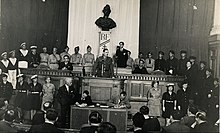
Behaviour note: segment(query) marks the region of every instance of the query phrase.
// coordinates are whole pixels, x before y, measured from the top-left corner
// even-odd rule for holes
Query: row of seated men
[[[166,126],[161,126],[157,118],[154,118],[149,115],[149,108],[146,106],[142,106],[139,110],[139,112],[135,113],[132,118],[133,123],[133,127],[128,130],[128,132],[141,133],[153,132],[162,133],[177,133],[181,132],[188,133],[202,133],[202,132],[206,133],[210,132],[211,133],[218,132],[219,124],[219,120],[213,125],[207,120],[207,116],[205,112],[196,108],[196,107],[191,105],[187,110],[187,115],[183,116],[179,110],[176,110],[171,113],[169,124]],[[23,126],[16,121],[19,117],[19,111],[12,105],[7,105],[4,100],[0,99],[0,132],[12,133],[19,132],[23,132],[38,133],[47,132],[45,133],[52,132],[63,133],[65,132],[57,128],[58,113],[52,106],[50,102],[44,104],[44,111],[37,111],[33,118],[30,128],[24,130],[19,127]],[[90,113],[88,119],[88,123],[86,123],[81,126],[80,133],[116,133],[117,129],[114,123],[107,122],[103,121],[102,115],[98,111],[94,111]]]
[[[148,53],[146,59],[144,58],[142,53],[139,53],[139,57],[134,60],[130,57],[131,53],[130,51],[124,48],[124,42],[119,42],[119,46],[117,48],[116,53],[113,57],[113,60],[111,57],[107,58],[105,56],[109,57],[103,53],[103,57],[98,57],[95,61],[95,57],[90,46],[87,47],[87,52],[83,56],[79,52],[80,48],[78,46],[74,48],[75,53],[71,55],[68,53],[69,47],[67,46],[64,51],[59,54],[57,53],[57,49],[55,46],[52,51],[52,54],[48,54],[47,47],[43,47],[42,50],[43,52],[39,54],[37,46],[30,46],[30,50],[27,49],[26,43],[21,43],[19,51],[15,52],[15,50],[10,52],[10,58],[7,57],[7,52],[2,53],[2,58],[0,65],[0,69],[7,74],[8,70],[13,70],[17,67],[22,68],[44,68],[53,69],[72,70],[74,65],[93,66],[95,62],[95,64],[96,68],[93,69],[97,71],[99,69],[99,64],[106,66],[105,70],[111,69],[111,65],[114,66],[117,64],[117,67],[128,68],[132,68],[134,71],[134,73],[148,74],[152,74],[156,70],[162,71],[167,74],[172,75],[179,75],[184,76],[187,69],[186,63],[189,59],[192,64],[192,66],[198,69],[198,67],[196,64],[196,58],[192,55],[188,60],[187,56],[187,52],[183,50],[180,53],[180,59],[178,60],[175,56],[175,52],[171,49],[169,53],[169,58],[166,60],[163,58],[164,54],[161,50],[158,54],[158,59],[155,60],[151,52]],[[144,69],[141,68],[144,67]]]
[[[75,105],[80,107],[91,106],[100,106],[99,103],[93,103],[90,96],[88,91],[84,91],[82,95],[79,94],[78,88],[75,88],[70,77],[65,79],[65,84],[58,89],[58,92],[54,92],[56,91],[55,87],[51,81],[50,77],[45,77],[45,82],[42,86],[38,81],[38,76],[34,74],[31,78],[32,83],[28,84],[25,80],[25,75],[21,74],[17,76],[18,82],[16,88],[17,92],[16,97],[14,103],[12,102],[23,114],[21,118],[22,122],[25,122],[31,119],[38,110],[42,109],[42,105],[48,101],[52,103],[56,100],[60,103],[61,109],[59,121],[61,127],[70,127],[65,123],[69,123],[66,120],[66,116],[70,117],[69,116],[70,105]],[[187,114],[187,109],[190,104],[194,104],[192,101],[194,100],[187,81],[184,81],[181,86],[181,89],[177,91],[177,95],[174,91],[174,84],[167,84],[167,92],[161,95],[161,89],[158,87],[160,82],[156,81],[152,81],[152,87],[148,93],[148,104],[150,111],[150,116],[157,117],[163,117],[166,121],[166,126],[169,122],[172,111],[179,110],[183,116]],[[206,100],[201,107],[206,111],[210,122],[213,124],[218,119],[219,101],[219,83],[218,79],[215,79],[214,82],[215,87],[210,91],[202,98]],[[106,103],[109,107],[118,108],[131,108],[131,105],[127,96],[125,92],[121,92],[119,96],[111,99]],[[0,97],[10,101],[12,94],[12,87],[11,83],[7,81],[7,75],[3,74],[2,77],[2,81],[0,85]],[[29,112],[31,113],[31,117],[27,117]]]

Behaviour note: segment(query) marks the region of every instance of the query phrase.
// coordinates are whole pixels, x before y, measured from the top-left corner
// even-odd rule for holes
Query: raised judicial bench
[[[88,123],[88,119],[89,115],[92,111],[98,111],[101,115],[103,119],[104,122],[108,122],[113,123],[116,127],[118,132],[121,133],[126,132],[127,128],[127,122],[128,110],[126,109],[119,109],[109,108],[91,107],[81,107],[71,106],[71,111],[70,128],[79,130],[83,124],[87,124]]]

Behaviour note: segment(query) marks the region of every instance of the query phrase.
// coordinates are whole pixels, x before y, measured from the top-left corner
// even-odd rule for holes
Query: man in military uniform
[[[2,59],[0,62],[0,73],[7,73],[8,74],[9,60],[7,58],[7,52],[3,52],[1,55]]]
[[[72,53],[71,60],[70,62],[74,64],[72,65],[78,65],[82,63],[82,56],[79,52],[79,46],[77,46],[77,48],[76,46],[74,50],[75,52],[73,55]]]
[[[109,53],[108,49],[104,49],[103,51],[103,55],[96,60],[94,65],[93,68],[93,75],[96,76],[101,77],[105,77],[109,78],[113,77],[114,73],[113,65],[113,61],[111,57],[108,57],[108,53]]]
[[[180,58],[178,64],[179,62],[178,67],[178,75],[183,76],[184,76],[184,75],[186,71],[186,63],[188,60],[187,56],[187,52],[185,50],[181,50],[180,53]]]
[[[37,68],[39,66],[40,62],[40,57],[38,53],[37,52],[37,46],[31,46],[30,49],[31,47],[30,59],[29,68]]]
[[[124,42],[119,42],[119,49],[116,50],[116,54],[117,64],[118,67],[125,68],[127,66],[128,54],[128,50],[124,49]]]
[[[92,66],[94,63],[94,58],[95,60],[94,54],[91,53],[92,48],[90,48],[92,47],[88,45],[87,48],[87,54],[86,52],[83,56],[83,65],[86,66]]]
[[[5,74],[3,74],[1,75],[2,79],[2,82],[0,84],[0,98],[3,98],[9,101],[11,99],[13,90],[13,87],[11,83],[7,81],[7,77],[9,77]]]

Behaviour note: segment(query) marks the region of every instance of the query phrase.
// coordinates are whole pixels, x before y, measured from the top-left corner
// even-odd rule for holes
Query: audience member
[[[93,76],[102,77],[110,78],[114,77],[113,61],[111,57],[108,56],[109,53],[108,49],[104,49],[103,52],[102,56],[98,57],[95,62],[93,68]]]
[[[44,123],[45,121],[45,117],[44,119],[45,112],[40,110],[38,111],[34,114],[34,115],[32,119],[32,125],[39,125]]]
[[[39,66],[40,62],[40,57],[38,53],[37,52],[37,46],[32,46],[30,47],[31,51],[31,52],[29,56],[30,58],[29,64],[29,68],[37,68]]]
[[[2,59],[0,62],[0,74],[3,73],[8,74],[8,68],[9,70],[8,66],[9,68],[9,62],[7,52],[3,52],[1,55]]]
[[[154,71],[155,67],[155,59],[153,59],[153,55],[152,52],[148,52],[147,57],[145,61],[145,66],[147,70],[148,73],[150,74]]]
[[[188,60],[187,56],[187,52],[185,50],[181,50],[180,53],[180,59],[178,61],[178,75],[183,76],[184,76],[186,69],[186,63]]]
[[[1,77],[2,81],[0,83],[0,98],[3,98],[9,101],[10,101],[10,100],[12,96],[13,91],[13,87],[11,83],[7,81],[8,76],[5,74],[1,74]]]
[[[139,60],[139,65],[136,67],[135,68],[133,72],[131,73],[136,74],[148,74],[147,70],[144,65],[144,60]]]
[[[9,59],[8,74],[9,74],[8,76],[8,80],[11,84],[12,82],[13,89],[16,89],[16,84],[17,80],[16,77],[18,74],[18,60],[15,55],[16,55],[15,50],[13,50],[9,52],[10,56]]]
[[[189,94],[188,87],[188,83],[187,81],[183,81],[181,88],[181,90],[180,88],[177,92],[177,104],[178,110],[180,110],[182,114],[182,115],[186,115],[187,114],[187,110],[189,105]]]
[[[175,52],[172,50],[170,50],[169,53],[169,57],[166,61],[167,65],[167,71],[166,71],[168,75],[176,75],[177,74],[178,64],[178,60],[175,56]]]
[[[66,125],[66,120],[67,116],[69,119],[70,111],[70,105],[74,105],[76,103],[79,93],[79,91],[75,88],[74,87],[72,84],[72,80],[74,79],[71,78],[65,78],[65,84],[59,88],[57,96],[57,99],[59,103],[61,106],[61,115],[59,119],[60,124],[62,124],[59,126],[69,128],[69,125]]]
[[[129,51],[127,52],[128,56],[128,59],[126,65],[127,63],[127,67],[125,68],[131,68],[133,71],[134,67],[134,61],[132,57],[131,56],[131,51]]]
[[[124,47],[124,42],[119,42],[119,49],[116,50],[116,55],[117,63],[117,67],[120,67],[125,68],[127,66],[128,54],[128,49],[127,51]]]
[[[46,76],[45,80],[45,84],[43,84],[42,93],[42,108],[45,102],[50,102],[52,104],[54,102],[55,90],[56,92],[55,87],[55,85],[51,83],[51,77],[47,76]],[[43,107],[42,109],[44,110]]]
[[[55,127],[54,123],[56,122],[58,118],[58,113],[54,110],[56,109],[49,109],[46,114],[45,121],[43,124],[37,125],[32,125],[29,131],[31,133],[50,133],[48,132],[55,133],[65,133],[59,129],[56,128],[58,127]]]
[[[196,57],[194,56],[190,56],[189,59],[192,65],[193,72],[194,71],[196,71],[197,73],[198,67],[198,66],[196,62]]]
[[[116,129],[115,125],[114,125],[109,122],[102,122],[99,126],[97,130],[97,133],[116,133],[117,129]]]
[[[148,96],[148,106],[150,110],[150,111],[149,115],[152,116],[157,117],[161,116],[161,92],[162,94],[161,90],[162,91],[159,87],[159,81],[152,81],[151,87],[153,87],[149,89]]]
[[[82,56],[79,52],[80,48],[79,50],[79,46],[78,46],[74,48],[74,51],[75,53],[71,55],[71,59],[70,62],[74,65],[81,65],[82,61]]]
[[[33,75],[32,77],[31,75],[31,81],[33,81],[29,84],[30,88],[29,97],[30,102],[31,114],[31,118],[33,117],[36,112],[37,111],[41,109],[41,100],[42,86],[38,81],[38,77],[37,75]]]
[[[64,62],[65,58],[64,60],[64,56],[72,57],[71,56],[69,53],[69,47],[67,45],[64,49],[64,50],[61,54],[60,52],[61,62],[60,60],[61,63]]]
[[[190,133],[190,128],[180,123],[180,121],[182,117],[182,113],[180,111],[176,110],[172,112],[170,119],[171,119],[171,123],[170,125],[163,128],[164,129],[163,132],[168,133],[182,133],[180,132],[186,133]]]
[[[70,57],[68,55],[64,55],[63,60],[64,61],[60,63],[59,68],[61,70],[73,70],[73,67],[71,63],[70,62]]]
[[[48,51],[47,52],[47,47],[44,46],[42,49],[43,51],[44,52],[40,53],[40,64],[38,68],[45,69],[43,68],[48,68],[49,54],[47,53]]]
[[[81,130],[80,128],[80,133],[95,133],[97,131],[98,127],[102,121],[103,120],[102,117],[100,113],[96,111],[92,112],[91,113],[89,116],[88,124],[82,125]]]
[[[121,95],[117,97],[117,96],[112,98],[112,100],[111,98],[107,104],[108,106],[116,108],[125,108],[130,109],[131,107],[130,103],[127,97],[127,93],[124,91],[123,91],[119,94]]]
[[[16,116],[15,115],[15,111],[13,110],[7,110],[4,115],[4,119],[1,121],[0,122],[0,132],[5,133],[15,133],[18,131],[11,126],[11,125],[14,120],[15,120]]]
[[[143,126],[145,122],[145,119],[142,113],[138,112],[132,117],[134,118],[132,118],[134,129],[134,133],[144,133],[142,129]]]
[[[160,124],[157,118],[150,118],[149,113],[149,108],[146,106],[142,106],[140,109],[140,111],[143,115],[145,119],[145,120],[144,124],[142,128],[143,132],[160,131]]]
[[[76,103],[77,106],[83,107],[93,105],[93,103],[91,99],[91,96],[89,95],[89,91],[85,90],[84,92],[83,90],[83,93],[81,97],[81,99],[80,97]]]
[[[164,56],[164,52],[160,51],[158,53],[158,59],[155,60],[155,70],[159,70],[165,72],[166,74],[166,60],[162,57]]]
[[[95,58],[95,57],[93,53],[91,53],[92,49],[91,46],[88,45],[87,48],[87,54],[86,52],[83,56],[83,65],[86,66],[92,66],[94,64]]]
[[[48,109],[52,108],[53,106],[51,102],[50,101],[46,101],[45,103],[44,101],[43,107],[43,111],[46,113]]]
[[[193,130],[191,131],[195,132],[202,133],[214,132],[214,129],[212,125],[207,121],[207,117],[205,112],[201,111],[197,112],[195,117],[196,121],[196,124]]]
[[[140,62],[140,60],[144,60],[143,53],[141,51],[138,55],[138,59],[137,57],[134,62],[134,67],[138,67]]]
[[[28,51],[26,46],[26,42],[22,42],[24,43],[21,43],[20,48],[17,55],[18,61],[18,67],[21,68],[28,68],[29,64],[28,66],[29,60],[29,51]]]
[[[189,108],[187,110],[187,116],[185,116],[181,119],[181,123],[191,128],[192,125],[195,121],[195,116],[198,111],[198,109],[194,106],[189,106]]]
[[[174,91],[174,85],[173,83],[169,83],[168,85],[167,83],[167,90],[164,94],[163,92],[162,101],[162,117],[166,119],[166,125],[168,125],[170,120],[171,112],[172,112],[178,108],[176,108],[177,106],[177,102],[176,93]]]
[[[59,54],[57,54],[57,49],[55,46],[52,51],[52,53],[53,54],[49,55],[48,61],[48,65],[50,69],[54,70],[58,70],[59,66],[60,59],[61,59]]]

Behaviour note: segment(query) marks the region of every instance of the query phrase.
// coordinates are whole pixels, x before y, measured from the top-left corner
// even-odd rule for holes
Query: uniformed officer
[[[2,59],[0,62],[0,65],[1,73],[5,73],[8,74],[9,60],[7,58],[7,52],[3,52],[1,55]]]
[[[1,83],[0,81],[0,98],[3,98],[9,101],[11,99],[13,90],[13,87],[11,83],[7,81],[7,77],[9,77],[5,74],[3,74],[1,75],[2,81]]]
[[[179,110],[180,110],[183,115],[186,115],[187,114],[187,110],[189,105],[189,96],[188,83],[185,81],[183,81],[182,86],[182,88],[177,91],[177,106]]]
[[[33,116],[36,112],[36,111],[41,109],[41,98],[40,98],[42,91],[42,86],[39,82],[38,84],[38,77],[37,75],[33,75],[32,77],[31,75],[31,79],[32,83],[29,84],[30,88],[30,93],[29,91],[30,96],[30,100],[31,104],[30,103],[31,109],[31,119]]]
[[[124,42],[119,42],[119,47],[116,51],[117,66],[118,67],[126,68],[125,67],[127,66],[128,54],[128,50],[124,49]]]
[[[145,66],[147,70],[147,72],[151,74],[154,70],[155,66],[155,59],[153,59],[153,55],[152,52],[149,52],[147,56],[147,59],[145,61]]]
[[[50,56],[49,54],[48,64],[49,68],[55,70],[57,70],[59,68],[60,56],[61,55],[57,54],[57,48],[55,47],[53,48],[53,52]]]
[[[88,45],[87,48],[87,54],[86,52],[83,56],[83,65],[86,66],[92,66],[94,64],[94,60],[95,60],[94,54],[91,53],[92,48],[90,48],[92,47]]]
[[[40,67],[43,68],[48,67],[48,63],[49,55],[47,52],[47,47],[43,47],[42,49],[43,51],[44,52],[40,53]]]
[[[94,64],[93,69],[93,76],[104,77],[110,78],[114,76],[113,61],[111,57],[108,57],[109,52],[108,49],[104,49],[103,51],[103,55],[101,57],[97,58]]]
[[[79,52],[79,46],[77,46],[77,48],[76,46],[74,50],[75,52],[76,53],[72,54],[71,59],[71,61],[69,61],[75,65],[80,65],[82,62],[82,56]]]
[[[29,68],[37,68],[39,66],[40,62],[40,57],[38,53],[37,52],[37,46],[32,46],[30,47],[31,51],[30,56]]]

